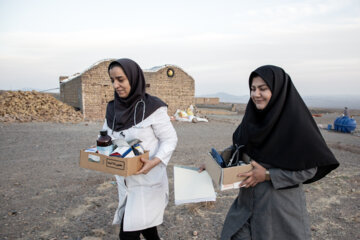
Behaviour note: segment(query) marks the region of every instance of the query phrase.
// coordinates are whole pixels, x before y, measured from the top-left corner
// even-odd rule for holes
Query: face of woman
[[[258,110],[263,110],[268,104],[271,98],[272,94],[270,89],[263,79],[261,77],[257,76],[253,78],[251,86],[251,98],[255,105]]]
[[[115,66],[109,70],[109,75],[114,88],[120,98],[126,98],[129,96],[131,88],[129,81],[122,68],[117,66]]]

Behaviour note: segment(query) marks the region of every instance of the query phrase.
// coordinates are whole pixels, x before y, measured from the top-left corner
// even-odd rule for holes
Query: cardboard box
[[[239,186],[240,182],[245,178],[243,177],[237,177],[237,174],[247,172],[251,170],[253,168],[251,164],[244,165],[225,168],[221,168],[221,167],[210,154],[209,154],[205,161],[205,164],[206,170],[209,174],[213,180],[217,189],[220,189],[221,191],[230,189],[234,189],[239,188]]]
[[[113,157],[91,152],[85,152],[85,150],[80,150],[80,167],[97,171],[124,176],[129,176],[134,174],[142,168],[143,164],[140,159],[142,157],[149,159],[149,153],[148,151],[141,155],[130,158]]]

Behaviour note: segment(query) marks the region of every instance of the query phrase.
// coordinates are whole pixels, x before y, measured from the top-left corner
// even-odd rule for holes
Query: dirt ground
[[[0,197],[1,201],[0,216],[0,239],[117,239],[118,227],[111,224],[117,204],[117,192],[114,176],[79,168],[79,150],[94,144],[102,123],[83,123],[74,124],[40,123],[0,123]],[[158,229],[163,240],[188,239],[218,239],[226,213],[239,190],[230,190],[219,192],[215,203],[190,204],[174,206],[173,165],[198,166],[206,157],[211,147],[222,149],[230,145],[232,133],[240,121],[240,115],[226,117],[209,116],[210,123],[174,123],[179,139],[178,145],[168,166],[168,173],[170,184],[170,201],[165,213],[164,222]],[[305,186],[313,239],[320,240],[343,239],[360,239],[360,134],[346,134],[325,130],[321,130],[324,137],[341,164],[339,168],[320,181]],[[314,119],[325,126],[334,120],[336,115],[326,114],[322,117]]]

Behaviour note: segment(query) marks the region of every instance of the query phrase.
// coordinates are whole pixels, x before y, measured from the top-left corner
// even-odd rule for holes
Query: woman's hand
[[[151,160],[147,159],[142,157],[142,158],[139,159],[144,163],[143,167],[135,174],[147,174],[150,170],[161,162],[161,160],[160,159],[156,157]]]
[[[201,164],[199,167],[198,173],[199,172],[200,173],[206,169],[205,166],[205,164]]]
[[[244,188],[253,187],[257,185],[257,184],[262,182],[265,181],[266,173],[266,169],[259,164],[253,160],[252,159],[251,164],[253,167],[254,168],[250,171],[245,173],[241,173],[236,176],[241,177],[247,177],[240,183],[240,187],[246,187]]]

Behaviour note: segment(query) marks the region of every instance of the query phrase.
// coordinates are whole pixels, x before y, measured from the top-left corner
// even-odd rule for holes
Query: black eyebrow
[[[258,86],[256,86],[252,85],[251,88],[256,87],[260,88],[265,86],[268,87],[266,83]]]
[[[110,79],[125,79],[125,77],[123,76],[115,76],[114,78],[110,77]]]

